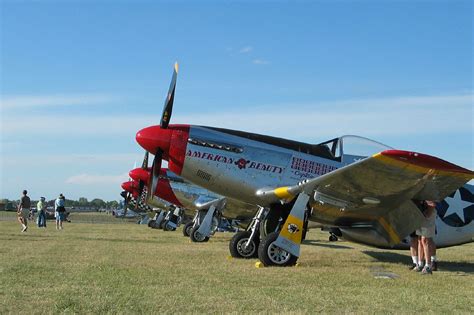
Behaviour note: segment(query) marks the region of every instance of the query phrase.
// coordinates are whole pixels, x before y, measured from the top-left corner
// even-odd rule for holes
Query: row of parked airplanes
[[[458,245],[474,241],[474,186],[467,184],[474,176],[474,172],[435,157],[420,153],[394,149],[381,143],[358,136],[344,136],[317,144],[312,144],[236,130],[183,124],[169,124],[174,102],[178,67],[176,63],[159,125],[145,128],[137,132],[136,141],[146,152],[142,166],[129,171],[130,180],[122,184],[123,194],[129,207],[142,210],[173,205],[176,209],[169,212],[161,211],[154,221],[159,224],[164,220],[174,228],[183,211],[194,216],[193,220],[184,226],[184,233],[197,242],[208,241],[222,218],[237,220],[246,229],[235,234],[229,244],[230,255],[237,258],[258,258],[264,265],[285,266],[295,265],[300,254],[300,244],[305,239],[307,230],[313,227],[323,227],[330,232],[332,238],[337,237],[382,248],[408,248],[410,234],[423,224],[424,215],[417,205],[422,200],[437,201],[436,235],[435,240],[438,248]],[[151,168],[148,162],[150,153],[154,155]],[[162,160],[168,161],[168,168],[162,168]]]

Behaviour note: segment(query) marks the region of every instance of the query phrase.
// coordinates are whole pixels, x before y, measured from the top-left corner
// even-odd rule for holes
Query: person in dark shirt
[[[28,228],[28,219],[30,212],[31,205],[31,201],[29,197],[27,195],[27,190],[23,190],[23,195],[20,199],[20,204],[19,204],[17,212],[18,216],[18,220],[22,226],[22,231],[20,232],[26,232]]]
[[[65,198],[63,194],[61,193],[55,202],[55,209],[56,225],[56,229],[61,230],[63,229],[63,220],[64,222],[66,216],[65,203]]]

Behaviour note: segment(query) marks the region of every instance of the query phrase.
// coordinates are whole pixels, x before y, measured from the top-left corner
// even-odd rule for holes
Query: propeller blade
[[[149,181],[149,184],[147,192],[147,199],[150,200],[152,199],[155,192],[158,184],[161,167],[162,161],[163,152],[159,147],[157,151],[155,154],[152,166],[151,177]]]
[[[130,200],[130,193],[125,191],[124,190],[121,194],[121,195],[124,199],[124,209],[123,216],[125,216],[127,212],[128,206],[128,204]]]
[[[148,167],[149,152],[147,151],[146,150],[145,154],[142,164],[142,169],[147,169]]]
[[[174,66],[174,69],[168,93],[165,102],[161,119],[160,123],[160,127],[164,129],[168,127],[172,112],[173,105],[175,93],[176,83],[178,71],[178,63],[176,62]]]

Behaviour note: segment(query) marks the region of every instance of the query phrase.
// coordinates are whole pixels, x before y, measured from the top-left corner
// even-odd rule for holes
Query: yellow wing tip
[[[374,158],[380,158],[382,155],[380,151],[379,153],[377,153],[371,156]]]
[[[177,61],[176,60],[174,67],[175,71],[178,72],[179,66]]]

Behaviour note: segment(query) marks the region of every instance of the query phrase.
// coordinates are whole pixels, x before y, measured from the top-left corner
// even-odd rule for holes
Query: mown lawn
[[[385,251],[341,241],[334,243],[327,242],[327,233],[311,230],[308,241],[303,247],[299,266],[291,268],[255,268],[255,260],[228,259],[228,241],[233,234],[220,233],[208,243],[195,244],[183,237],[181,231],[166,232],[135,224],[81,223],[76,213],[76,220],[66,224],[63,231],[54,230],[52,222],[46,230],[31,226],[27,233],[21,234],[18,222],[0,220],[0,314],[9,313],[239,313],[263,312],[274,313],[313,313],[317,312],[396,313],[432,312],[439,313],[474,313],[474,244],[439,250],[440,270],[431,276],[424,276],[406,269],[410,259],[406,251]],[[379,271],[396,273],[398,279],[378,279],[373,276]]]

